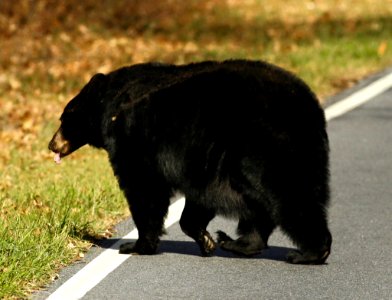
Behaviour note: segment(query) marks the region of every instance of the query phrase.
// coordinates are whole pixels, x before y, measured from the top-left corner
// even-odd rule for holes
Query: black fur
[[[222,248],[239,254],[254,255],[267,246],[268,238],[276,226],[280,226],[300,249],[289,254],[288,261],[294,263],[323,263],[330,253],[331,237],[327,224],[327,207],[329,198],[328,143],[324,113],[315,96],[301,80],[288,72],[264,62],[235,60],[220,62],[206,62],[180,66],[157,64],[142,64],[120,69],[106,75],[97,74],[65,108],[61,118],[61,126],[48,148],[64,157],[86,143],[106,150],[119,184],[127,199],[140,237],[135,244],[123,246],[120,251],[128,253],[151,254],[156,252],[160,237],[163,233],[163,222],[169,206],[169,198],[178,190],[186,196],[186,204],[180,223],[182,230],[199,244],[203,256],[212,254],[217,245],[206,229],[210,220],[219,215],[238,219],[238,240],[233,240],[222,232],[218,232],[218,243]]]

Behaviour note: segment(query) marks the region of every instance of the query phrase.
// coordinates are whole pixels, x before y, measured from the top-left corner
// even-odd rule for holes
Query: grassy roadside
[[[19,149],[13,149],[9,165],[2,170],[0,205],[0,298],[8,297],[25,298],[27,292],[37,289],[38,286],[55,278],[58,268],[82,257],[84,252],[91,246],[90,241],[96,238],[106,238],[112,235],[112,225],[128,213],[122,196],[118,190],[113,177],[108,175],[112,172],[104,157],[92,149],[84,149],[72,159],[65,161],[59,166],[55,166],[51,158],[44,159],[29,155],[36,151],[39,152],[38,148],[25,153]],[[38,147],[44,149],[46,141],[37,142]]]
[[[173,63],[181,63],[211,59],[224,59],[237,57],[268,60],[293,71],[306,80],[322,99],[355,83],[358,79],[392,64],[392,0],[358,0],[353,4],[349,1],[325,0],[277,0],[267,4],[260,0],[189,0],[185,7],[180,0],[144,1],[85,1],[70,0],[59,2],[46,0],[28,1],[0,1],[0,38],[2,46],[0,52],[0,298],[26,298],[32,292],[55,277],[59,268],[81,257],[91,245],[90,239],[110,236],[112,225],[128,214],[124,199],[118,189],[104,153],[91,149],[81,149],[58,166],[53,163],[51,154],[47,150],[47,143],[57,124],[57,119],[64,105],[95,72],[106,72],[126,64],[155,60]]]

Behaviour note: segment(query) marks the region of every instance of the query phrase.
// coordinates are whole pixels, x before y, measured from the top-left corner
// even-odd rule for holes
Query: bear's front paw
[[[131,242],[127,243],[125,243],[120,245],[119,252],[121,254],[131,254],[136,255],[140,254],[135,250],[135,243]]]
[[[130,243],[125,243],[121,245],[120,244],[119,253],[122,254],[142,255],[152,255],[156,253],[156,246],[150,245],[147,243],[142,243],[138,242],[134,243],[132,242],[128,242]]]

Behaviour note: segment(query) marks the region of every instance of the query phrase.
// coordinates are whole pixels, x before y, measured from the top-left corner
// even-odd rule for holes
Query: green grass
[[[0,184],[0,295],[1,299],[11,297],[23,298],[40,285],[50,281],[61,266],[66,265],[82,255],[91,245],[88,241],[95,238],[106,237],[110,234],[109,230],[110,226],[126,214],[126,206],[123,197],[118,188],[113,176],[105,154],[92,149],[82,149],[74,158],[64,159],[60,165],[56,165],[50,157],[43,161],[39,156],[35,158],[32,154],[45,146],[47,140],[43,139],[36,144],[30,153],[24,153],[17,149],[13,149],[9,165],[3,169]]]
[[[353,5],[347,1],[325,0],[277,0],[266,3],[260,0],[189,0],[185,6],[182,0],[109,1],[71,0],[56,2],[45,0],[27,1],[26,0],[0,1],[0,37],[2,45],[0,53],[0,298],[27,298],[31,292],[50,282],[60,268],[81,257],[90,246],[92,238],[109,236],[112,225],[129,214],[125,201],[117,186],[105,153],[85,147],[63,160],[61,165],[54,164],[52,156],[47,149],[47,144],[56,127],[55,122],[66,103],[86,82],[95,72],[107,72],[121,66],[144,61],[161,61],[171,63],[184,63],[209,59],[249,58],[267,60],[295,72],[311,86],[323,101],[328,96],[350,86],[365,76],[392,65],[392,7],[386,0],[360,0]]]

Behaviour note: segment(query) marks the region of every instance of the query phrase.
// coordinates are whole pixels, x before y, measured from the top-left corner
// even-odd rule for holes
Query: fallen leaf
[[[68,249],[72,249],[76,247],[74,243],[70,242],[71,243],[68,243],[67,247]]]
[[[385,54],[388,47],[388,45],[386,41],[383,41],[379,44],[377,52],[379,57],[385,56],[383,55]]]

